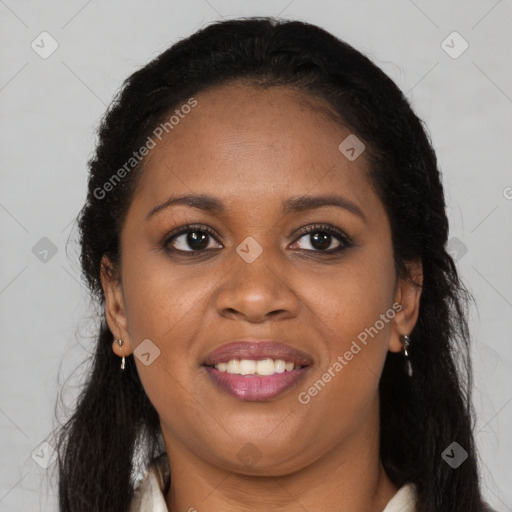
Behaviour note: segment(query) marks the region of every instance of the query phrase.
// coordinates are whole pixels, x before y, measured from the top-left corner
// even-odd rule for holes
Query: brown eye
[[[205,226],[188,226],[169,238],[168,238],[164,245],[167,247],[171,246],[173,250],[184,252],[197,252],[214,248],[220,248],[218,243],[216,242],[215,235],[210,229]]]
[[[301,231],[299,239],[293,244],[295,245],[299,244],[300,240],[304,239],[303,245],[297,248],[308,251],[319,252],[330,254],[340,252],[347,248],[351,245],[349,238],[340,230],[336,227],[331,225],[317,225],[313,226],[309,226]]]

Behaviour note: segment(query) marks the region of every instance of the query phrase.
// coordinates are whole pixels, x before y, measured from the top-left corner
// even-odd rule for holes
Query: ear
[[[117,270],[108,257],[104,255],[101,261],[101,268],[100,273],[102,286],[105,298],[105,315],[108,326],[115,339],[122,339],[123,343],[122,347],[113,341],[113,350],[115,354],[121,357],[130,355],[133,351],[128,331],[128,323],[126,313],[124,297],[120,278]]]
[[[396,308],[396,313],[391,324],[391,330],[389,342],[389,350],[393,352],[399,352],[403,349],[403,345],[401,341],[401,335],[410,335],[416,323],[419,313],[420,299],[423,281],[422,263],[418,262],[410,262],[406,264],[411,279],[399,278],[396,288],[394,304],[401,305],[400,309]],[[411,339],[411,344],[415,341]]]

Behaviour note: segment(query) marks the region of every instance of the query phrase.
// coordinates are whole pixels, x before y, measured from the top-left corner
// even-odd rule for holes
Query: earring
[[[403,345],[404,349],[404,353],[406,360],[406,370],[409,377],[412,377],[413,373],[413,371],[411,363],[408,352],[408,348],[410,344],[410,337],[407,335],[402,335],[401,337],[401,341]]]
[[[125,358],[123,354],[121,364],[121,369],[124,370],[125,368]],[[122,339],[117,339],[119,340],[115,340],[121,348],[124,343]]]

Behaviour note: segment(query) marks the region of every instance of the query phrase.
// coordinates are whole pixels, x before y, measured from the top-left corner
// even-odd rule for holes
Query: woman
[[[210,511],[217,510],[474,512],[483,510],[473,437],[465,290],[445,246],[448,233],[444,197],[435,155],[423,127],[399,89],[384,73],[353,48],[314,25],[259,18],[215,23],[174,45],[128,79],[103,121],[95,157],[91,160],[88,198],[80,216],[83,272],[103,311],[91,374],[70,420],[62,429],[59,443],[60,511]]]

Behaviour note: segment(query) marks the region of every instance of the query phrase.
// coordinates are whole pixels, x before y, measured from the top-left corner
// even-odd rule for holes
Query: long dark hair
[[[115,265],[119,260],[119,234],[144,163],[128,171],[106,193],[104,185],[130,159],[167,115],[198,93],[213,86],[240,81],[264,87],[285,86],[327,100],[333,115],[365,143],[371,166],[370,179],[386,209],[391,226],[396,270],[400,277],[409,278],[407,262],[422,261],[423,279],[419,318],[411,335],[410,358],[414,373],[410,379],[403,370],[403,355],[388,353],[381,380],[381,459],[388,474],[398,487],[407,481],[416,484],[420,512],[478,512],[483,511],[472,428],[471,381],[466,314],[470,296],[459,279],[455,265],[446,248],[448,229],[444,197],[436,157],[422,123],[394,82],[361,53],[322,29],[311,24],[263,18],[252,18],[217,22],[180,41],[131,76],[125,81],[102,121],[95,156],[91,159],[87,201],[79,215],[82,271],[95,299],[104,310],[104,299],[100,278],[100,259],[106,254]],[[123,373],[111,348],[113,337],[102,314],[91,371],[71,418],[60,428],[58,441],[60,510],[64,512],[126,512],[134,490],[132,475],[134,450],[147,465],[162,447],[158,415],[143,390],[131,355]],[[468,453],[468,458],[455,470],[441,456],[454,441]]]

